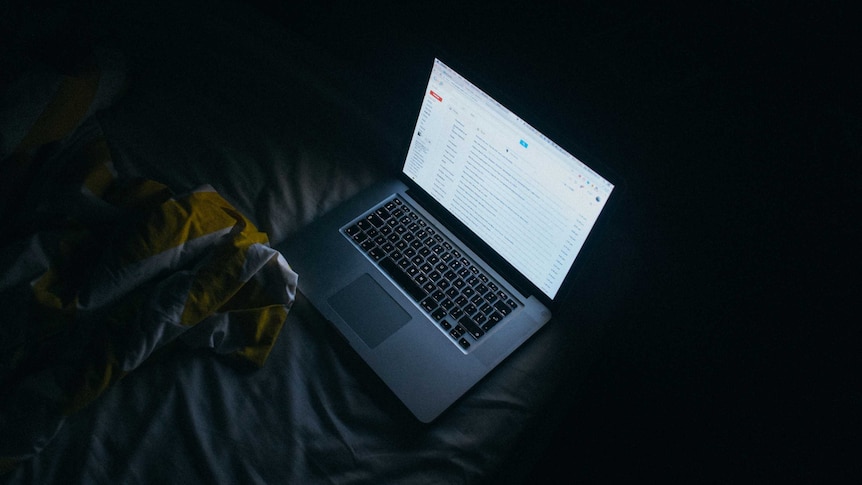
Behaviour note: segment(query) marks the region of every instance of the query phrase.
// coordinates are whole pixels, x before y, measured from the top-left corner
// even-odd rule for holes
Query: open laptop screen
[[[613,189],[613,185],[436,58],[402,171],[427,192],[551,299],[555,297]]]

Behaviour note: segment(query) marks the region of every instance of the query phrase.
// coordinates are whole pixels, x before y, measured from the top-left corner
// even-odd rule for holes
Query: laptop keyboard
[[[416,211],[397,197],[383,203],[364,217],[344,229],[344,234],[362,250],[435,320],[462,348],[467,349],[519,306],[486,272],[476,265],[446,237],[437,231]]]

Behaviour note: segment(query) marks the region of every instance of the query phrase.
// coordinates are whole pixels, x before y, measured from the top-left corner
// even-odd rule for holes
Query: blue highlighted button
[[[522,139],[520,141],[520,145],[526,148],[528,147],[528,143]]]

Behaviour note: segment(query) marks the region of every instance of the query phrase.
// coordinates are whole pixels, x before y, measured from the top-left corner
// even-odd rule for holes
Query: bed
[[[193,7],[186,3],[166,8],[133,1],[121,9],[88,11],[88,27],[98,34],[76,45],[83,60],[62,72],[28,60],[6,80],[3,125],[3,277],[0,293],[7,316],[3,323],[2,483],[517,483],[527,480],[564,410],[578,366],[590,362],[589,342],[609,309],[591,302],[590,294],[609,289],[593,286],[452,408],[430,425],[417,422],[302,297],[302,279],[272,246],[303,236],[301,228],[397,167],[403,140],[377,109],[367,109],[351,91],[372,85],[250,5],[229,2]]]
[[[776,474],[806,482],[853,469],[852,424],[858,421],[858,392],[830,381],[852,383],[852,331],[835,331],[828,323],[847,321],[838,311],[856,300],[853,229],[862,153],[857,75],[844,55],[859,43],[853,17],[838,10],[772,8],[750,2],[660,8],[645,4],[576,3],[557,10],[468,2],[397,6],[378,18],[360,2],[321,2],[301,7],[274,1],[84,2],[0,1],[0,449],[0,483],[540,483],[556,476],[599,482],[658,479],[677,482],[775,481]],[[520,349],[432,424],[421,424],[410,415],[304,299],[302,280],[272,248],[304,239],[304,228],[347,198],[398,168],[405,124],[411,121],[435,51],[412,42],[430,32],[463,54],[497,55],[486,75],[539,103],[539,120],[573,133],[627,180],[629,189],[605,237],[609,243],[593,253],[564,308]],[[412,22],[388,32],[394,21],[417,17],[441,21],[421,31]]]

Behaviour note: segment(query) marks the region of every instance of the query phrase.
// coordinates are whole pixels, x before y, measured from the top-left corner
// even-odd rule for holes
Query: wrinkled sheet
[[[172,347],[146,361],[65,422],[40,453],[0,479],[4,483],[500,483],[522,479],[561,408],[555,399],[567,383],[571,355],[586,352],[567,333],[565,322],[552,321],[446,413],[429,426],[417,422],[303,298],[300,274],[296,300],[263,366],[255,370],[230,364],[206,350],[182,351]],[[158,180],[178,195],[207,184],[268,237],[273,246],[287,239],[302,237],[302,227],[392,170],[400,155],[397,141],[338,88],[327,59],[260,15],[230,4],[207,4],[207,8],[164,11],[143,1],[106,14],[112,23],[105,28],[128,63],[128,87],[117,101],[92,115],[89,128],[103,133],[118,177]]]
[[[62,177],[39,179],[39,187],[28,190],[28,204],[21,214],[7,214],[6,222],[14,221],[0,250],[0,304],[5,316],[0,332],[0,380],[3,392],[0,408],[0,466],[6,470],[35,455],[48,444],[66,419],[90,405],[115,383],[144,363],[151,356],[180,341],[187,348],[207,348],[258,367],[263,366],[280,332],[296,292],[296,276],[279,253],[268,246],[267,236],[207,185],[187,194],[174,196],[164,185],[145,179],[116,179],[105,139],[99,136],[50,162]]]

